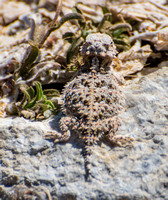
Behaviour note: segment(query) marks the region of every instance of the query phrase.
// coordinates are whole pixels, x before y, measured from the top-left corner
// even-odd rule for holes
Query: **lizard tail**
[[[88,181],[90,180],[91,172],[91,166],[90,161],[91,149],[92,145],[93,145],[91,141],[88,140],[90,139],[85,139],[84,142],[84,146],[83,151],[82,153],[84,158],[85,174],[85,180]]]
[[[85,169],[85,180],[88,181],[91,175],[91,171],[90,168],[91,170],[91,165],[89,160],[90,156],[90,150],[86,145],[83,150],[84,163]]]

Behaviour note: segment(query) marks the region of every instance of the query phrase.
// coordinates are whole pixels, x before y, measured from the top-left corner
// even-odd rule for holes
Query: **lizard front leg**
[[[71,118],[69,117],[62,117],[60,121],[60,126],[61,132],[54,131],[52,132],[47,132],[44,137],[46,139],[53,139],[54,141],[54,143],[63,142],[65,142],[69,140],[71,136],[70,126],[71,122]]]

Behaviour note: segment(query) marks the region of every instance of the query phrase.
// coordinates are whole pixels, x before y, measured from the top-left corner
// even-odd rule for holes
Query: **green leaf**
[[[99,31],[101,29],[106,21],[111,22],[112,20],[112,14],[110,13],[105,13],[102,19],[97,28]],[[110,24],[111,24],[111,23],[110,22]]]
[[[21,104],[22,104],[23,109],[27,103],[28,104],[33,98],[35,93],[33,88],[31,86],[29,87],[25,84],[20,86],[20,90],[23,92],[24,96]]]
[[[83,29],[82,32],[82,37],[84,38],[88,37],[86,36],[91,32],[86,30],[87,29]]]
[[[47,100],[43,103],[49,106],[53,111],[55,108],[54,104],[49,100]]]
[[[42,110],[43,112],[49,109],[49,106],[43,102],[39,101],[41,102],[36,103],[35,107],[34,105],[34,110],[38,108],[39,108],[39,111],[41,111],[37,114],[41,113]]]
[[[84,40],[82,37],[77,37],[79,38],[75,38],[68,50],[67,53],[66,60],[67,58],[67,64],[69,64],[73,56],[74,56],[78,49],[82,44]]]
[[[25,105],[25,108],[32,108],[37,102],[38,101],[42,98],[43,94],[42,88],[40,82],[36,81],[35,80],[36,94],[36,95],[33,100],[26,104],[28,105]]]
[[[79,20],[78,22],[81,28],[81,29],[85,29],[86,27],[86,23],[84,17],[83,20]],[[73,11],[73,12],[78,13],[82,16],[83,16],[83,12],[76,6],[78,5],[74,6]],[[80,3],[79,2],[79,4],[80,4]]]
[[[84,14],[82,12],[77,6],[76,4],[72,9],[73,12],[78,13],[82,15]]]
[[[70,37],[74,37],[76,35],[72,32],[65,32],[67,33],[63,34],[63,39],[69,38]]]
[[[48,97],[55,97],[60,96],[60,93],[55,89],[48,89],[44,90],[44,92],[42,91],[42,87],[40,82],[36,81],[34,82],[35,84],[36,89],[35,92],[32,86],[28,87],[27,85],[21,85],[20,88],[23,93],[24,93],[24,97],[21,104],[23,109],[35,110],[33,111],[37,112],[37,110],[39,115],[42,111],[50,110],[55,111],[56,107],[58,107],[58,101],[57,99],[49,100]]]
[[[110,26],[112,27],[109,27],[109,31],[120,30],[121,28],[124,33],[128,28],[131,32],[132,30],[132,26],[128,23],[117,23]]]
[[[113,32],[113,36],[114,38],[119,37],[122,33],[126,31],[126,29],[125,28],[121,28],[121,29],[114,30]]]
[[[35,92],[32,86],[30,86],[27,90],[28,93],[30,97],[30,99],[34,99],[33,98],[35,94]]]
[[[103,12],[103,14],[110,13],[109,9],[108,8],[104,6],[100,6]]]
[[[55,105],[51,102],[53,101],[47,100],[48,99],[44,96],[43,95],[43,99],[42,99],[36,103],[36,106],[35,104],[34,109],[38,107],[44,111],[51,109],[49,110],[55,110]]]
[[[77,13],[68,13],[70,14],[66,14],[64,17],[63,16],[59,22],[59,24],[55,27],[52,28],[54,29],[58,29],[60,27],[66,22],[70,20],[72,20],[76,19],[80,21],[84,21],[83,22],[85,21],[83,16],[81,14]]]
[[[38,47],[34,46],[33,43],[32,44],[29,40],[29,44],[32,45],[28,48],[26,54],[27,52],[27,55],[22,62],[22,65],[27,66],[31,65],[36,59],[39,53],[39,51]]]
[[[38,55],[39,55],[39,51],[38,47],[34,46],[30,41],[30,45],[32,45],[28,47],[23,59],[21,64],[20,71],[20,76],[23,77],[27,75],[33,62],[36,60]]]
[[[72,43],[75,36],[76,35],[72,32],[67,32],[63,35],[63,39],[69,41],[67,42]]]
[[[113,39],[115,44],[119,44],[129,46],[130,44],[128,40],[127,42],[121,39]]]
[[[47,98],[50,97],[56,97],[60,96],[60,94],[58,90],[54,89],[45,89],[43,92],[43,94],[47,96]]]
[[[36,93],[36,99],[37,101],[41,99],[43,95],[42,87],[40,82],[36,81],[34,82],[36,87],[36,91],[37,95]]]
[[[129,39],[125,37],[125,38],[122,39],[116,38],[113,39],[118,51],[123,51],[124,49],[124,51],[129,49],[130,48],[130,44]]]
[[[28,86],[26,85],[22,85],[21,84],[20,89],[24,94],[26,97],[27,100],[28,98],[29,102],[31,98],[29,92],[26,90],[28,90]]]

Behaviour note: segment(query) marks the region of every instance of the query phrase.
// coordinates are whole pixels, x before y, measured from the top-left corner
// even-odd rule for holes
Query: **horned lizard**
[[[76,77],[65,86],[62,97],[63,98],[62,111],[67,116],[61,117],[60,124],[61,133],[56,132],[47,134],[47,138],[49,136],[54,138],[56,143],[69,140],[72,131],[73,132],[79,135],[83,142],[83,154],[85,162],[86,180],[91,175],[89,158],[92,146],[96,144],[102,137],[106,137],[110,142],[121,146],[123,143],[133,140],[128,137],[116,136],[116,134],[120,125],[119,115],[123,108],[125,100],[124,96],[119,87],[118,80],[114,75],[112,69],[112,62],[117,52],[113,41],[109,35],[98,33],[87,35],[86,41],[81,48],[80,52],[83,57],[84,64]]]

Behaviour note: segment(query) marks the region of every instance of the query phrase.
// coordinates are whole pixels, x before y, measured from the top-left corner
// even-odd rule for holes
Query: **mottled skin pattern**
[[[70,82],[66,85],[63,94],[63,100],[62,109],[65,116],[61,118],[60,125],[61,133],[55,132],[52,135],[56,142],[66,141],[71,137],[71,131],[79,135],[83,142],[83,155],[85,160],[86,180],[89,176],[91,174],[90,170],[90,166],[89,157],[91,153],[91,148],[103,137],[107,139],[112,143],[120,146],[125,143],[132,140],[128,137],[116,136],[116,134],[120,125],[119,115],[123,108],[125,100],[123,95],[120,89],[118,83],[118,79],[114,75],[112,69],[112,61],[116,54],[115,46],[110,36],[104,34],[97,33],[87,36],[86,41],[83,45],[81,49],[81,55],[83,56],[83,60],[84,64],[81,69],[77,76]]]

